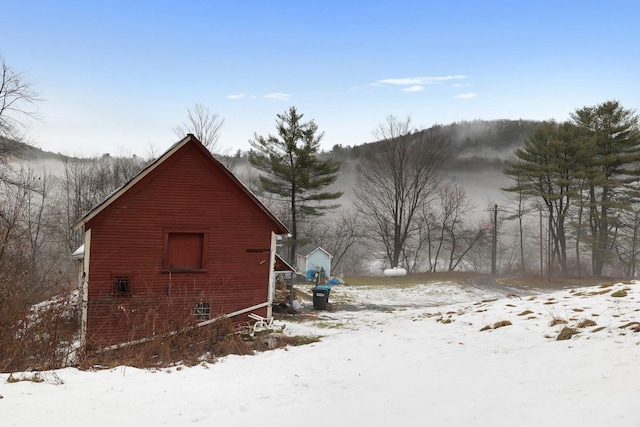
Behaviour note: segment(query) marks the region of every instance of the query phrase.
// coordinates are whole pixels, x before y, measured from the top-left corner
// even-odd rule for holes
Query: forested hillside
[[[522,146],[527,138],[540,126],[541,122],[526,120],[497,120],[489,121],[478,120],[474,121],[463,121],[441,126],[441,132],[452,150],[451,169],[465,169],[492,168],[499,167],[500,162],[516,148]],[[359,159],[364,151],[375,148],[378,142],[345,147],[336,144],[328,154],[332,157],[343,162]],[[420,130],[416,134],[427,132],[425,130]]]
[[[453,155],[450,167],[454,169],[462,168],[466,169],[473,168],[496,167],[504,157],[523,144],[526,139],[531,136],[541,122],[525,120],[500,120],[486,121],[478,120],[458,122],[442,126],[442,132],[452,149]],[[4,138],[0,138],[0,154],[16,160],[31,160],[54,159],[62,160],[65,156],[61,154],[48,152],[33,145]],[[376,147],[377,142],[349,146],[335,145],[324,154],[339,161],[349,163],[350,160],[358,160],[365,150]],[[235,161],[241,164],[246,160],[246,152],[238,151],[235,156]]]
[[[41,149],[33,145],[17,141],[0,136],[0,158],[11,160],[25,160],[62,159],[64,156],[60,154],[52,153]]]

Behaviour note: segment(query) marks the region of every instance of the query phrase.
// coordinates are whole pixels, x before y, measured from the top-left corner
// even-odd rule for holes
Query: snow
[[[495,289],[470,288],[452,283],[387,288],[335,286],[329,298],[337,310],[316,312],[305,302],[304,311],[312,314],[287,323],[286,333],[321,336],[321,342],[245,356],[228,356],[213,364],[157,370],[142,370],[124,366],[109,370],[83,371],[71,368],[41,374],[46,381],[7,383],[8,374],[0,374],[0,426],[28,426],[197,425],[240,426],[256,425],[353,426],[423,425],[438,426],[640,426],[640,333],[632,330],[640,319],[640,283],[631,282],[602,287],[567,289],[551,293],[532,290],[529,295],[508,295]],[[555,339],[565,324],[551,325],[553,319],[563,319],[572,327],[587,318],[596,322],[568,340],[559,341]],[[507,319],[513,325],[480,331]],[[625,289],[627,296],[613,297],[612,293]]]

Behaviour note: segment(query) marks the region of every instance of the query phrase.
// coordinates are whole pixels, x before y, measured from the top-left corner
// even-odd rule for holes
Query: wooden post
[[[492,241],[492,259],[491,274],[494,275],[496,274],[497,266],[497,216],[498,208],[496,203],[494,206],[494,223]]]
[[[539,231],[540,237],[539,235],[540,256],[540,276],[541,278],[544,276],[543,249],[543,227],[542,209],[540,206],[539,210],[540,218]]]

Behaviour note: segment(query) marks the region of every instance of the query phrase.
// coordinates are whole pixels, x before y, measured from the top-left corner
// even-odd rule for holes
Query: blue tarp
[[[315,280],[314,274],[315,276],[315,270],[311,269],[307,271],[307,281],[311,281]]]

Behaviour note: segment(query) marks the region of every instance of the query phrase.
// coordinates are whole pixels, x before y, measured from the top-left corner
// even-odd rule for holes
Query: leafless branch
[[[202,104],[197,103],[187,110],[188,115],[187,120],[184,124],[177,126],[174,131],[178,137],[182,138],[191,132],[211,153],[219,154],[219,139],[222,126],[225,120],[217,114],[210,111],[210,109]]]
[[[15,139],[20,139],[21,134],[26,125],[25,122],[30,119],[39,119],[39,115],[37,110],[36,105],[41,100],[38,93],[33,89],[31,84],[27,82],[22,74],[16,72],[6,64],[4,58],[0,57],[0,137]]]

